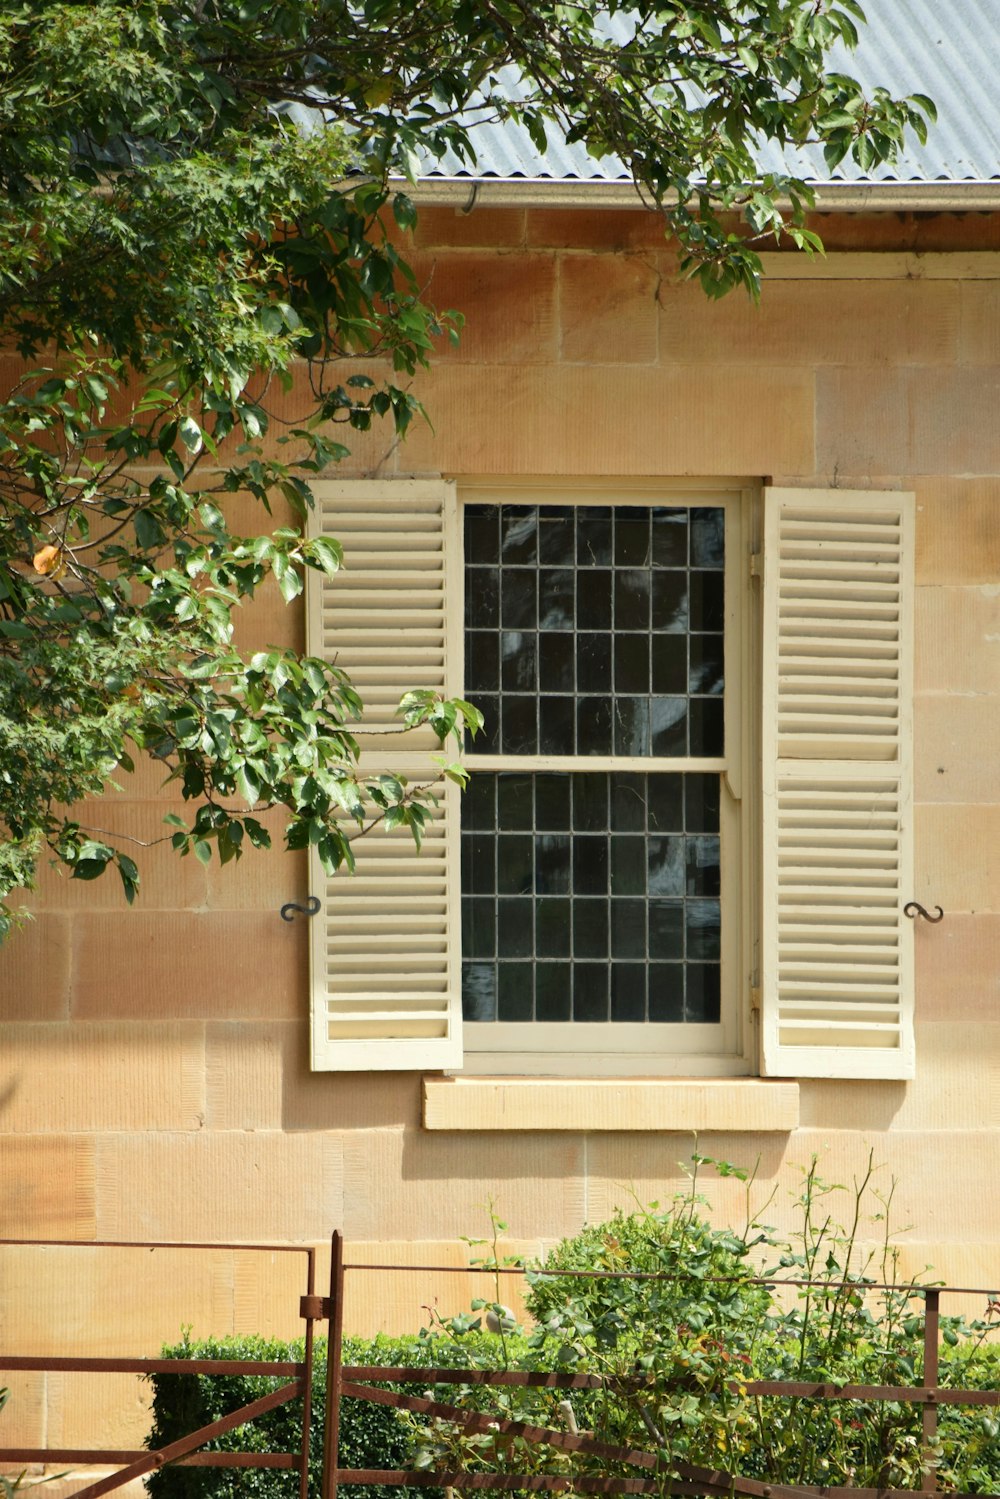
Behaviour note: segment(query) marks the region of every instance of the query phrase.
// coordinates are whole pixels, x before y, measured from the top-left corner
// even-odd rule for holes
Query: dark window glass
[[[688,560],[688,544],[689,522],[687,510],[658,508],[652,513],[652,559],[654,567],[684,567]]]
[[[582,633],[577,638],[577,682],[580,693],[610,693],[612,684],[612,648],[613,638],[610,633]]]
[[[497,885],[499,893],[507,895],[529,894],[534,888],[534,868],[533,849],[534,841],[530,834],[501,833],[497,837]]]
[[[609,1020],[609,968],[606,963],[583,962],[573,965],[573,1019],[579,1022],[603,1022]]]
[[[635,694],[647,694],[650,689],[650,639],[642,634],[616,636],[614,643],[614,689],[616,693]],[[683,679],[679,690],[684,691]]]
[[[499,585],[500,577],[498,568],[470,568],[466,591],[466,626],[472,628],[495,629],[499,623]]]
[[[587,958],[606,958],[609,952],[608,911],[609,904],[607,900],[595,899],[579,899],[574,902],[573,913],[573,937],[572,950],[574,959]]]
[[[689,657],[690,663],[688,689],[691,693],[710,694],[721,694],[724,686],[724,639],[722,635],[701,635],[689,636]]]
[[[690,578],[690,629],[696,632],[723,631],[725,622],[724,597],[724,575],[721,571],[703,572],[692,571]]]
[[[574,531],[576,511],[575,507],[544,506],[539,509],[538,539],[539,559],[542,564],[564,565],[573,561],[575,550],[575,538]]]
[[[539,624],[542,629],[566,631],[574,629],[575,621],[575,579],[572,570],[546,568],[539,571]]]
[[[465,551],[467,563],[475,564],[496,564],[499,560],[499,509],[493,506],[470,505],[465,510]]]
[[[572,969],[569,963],[543,962],[535,966],[535,995],[536,1019],[541,1022],[556,1022],[569,1021],[572,1017]]]
[[[568,831],[570,827],[571,779],[567,774],[542,773],[534,777],[536,816],[536,825],[539,830]],[[470,785],[480,777],[472,776]]]
[[[650,1021],[656,1023],[679,1023],[685,1020],[684,991],[684,965],[680,963],[668,963],[654,962],[649,965],[648,983],[649,987],[648,1012]]]
[[[575,686],[575,642],[571,635],[559,633],[543,633],[538,638],[539,689],[543,696],[550,693],[573,693]]]
[[[537,575],[532,569],[503,569],[501,576],[501,622],[506,629],[535,629],[537,625]]]
[[[500,685],[499,654],[497,635],[493,632],[470,631],[466,635],[465,664],[465,680],[466,692],[473,696],[480,693],[496,693]]]
[[[685,693],[689,687],[688,652],[689,637],[665,633],[653,636],[651,643],[651,685],[654,695],[673,695]]]
[[[616,631],[648,630],[650,621],[650,574],[647,570],[629,569],[614,572],[614,627]]]
[[[645,756],[648,752],[650,734],[649,723],[649,699],[644,697],[631,697],[617,696],[614,700],[614,754],[624,756]]]
[[[500,512],[501,560],[504,564],[534,565],[537,561],[537,511],[535,507],[503,506]]]
[[[612,899],[610,906],[611,934],[611,953],[614,958],[645,959],[647,951],[646,919],[647,905],[645,899]]]
[[[537,699],[536,695],[524,696],[509,695],[502,698],[502,726],[500,738],[501,752],[511,754],[532,754],[537,752]]]
[[[609,566],[612,560],[612,518],[613,512],[611,507],[581,507],[577,510],[577,566],[582,567]]]
[[[720,969],[717,964],[689,963],[686,967],[686,987],[685,1020],[691,1023],[719,1023],[721,1007]]]
[[[721,938],[718,775],[581,771],[569,773],[475,772],[462,804],[463,1006],[468,1019],[714,1023],[718,1018]],[[724,513],[721,507],[582,506],[472,505],[466,508],[466,691],[487,716],[487,730],[470,746],[474,752],[513,755],[668,757],[723,754]]]
[[[653,573],[652,582],[652,627],[655,632],[682,634],[688,631],[688,573],[681,571],[665,571]]]
[[[571,947],[572,901],[568,899],[544,898],[537,901],[536,938],[538,958],[548,958],[569,957]]]
[[[650,566],[650,524],[651,518],[649,510],[629,507],[617,507],[614,516],[614,561],[616,566],[632,568]]]
[[[688,700],[684,698],[664,697],[654,697],[650,705],[650,718],[652,753],[657,756],[683,755],[687,753],[687,724]]]
[[[622,1023],[642,1023],[646,1018],[646,970],[644,964],[636,962],[620,962],[611,964],[611,1021]]]
[[[547,755],[573,755],[575,748],[575,706],[573,697],[541,697],[539,705],[539,753]]]
[[[533,778],[527,774],[505,774],[499,777],[497,784],[497,805],[498,827],[505,832],[532,831],[533,826],[533,813],[534,789]]]
[[[608,846],[606,837],[579,834],[574,836],[572,844],[573,890],[575,895],[593,895],[606,893],[608,889],[608,865],[607,854]]]
[[[691,698],[689,717],[689,746],[691,755],[722,756],[724,752],[724,707],[722,698]]]
[[[572,786],[573,816],[572,827],[575,832],[606,832],[608,825],[608,776],[601,773],[573,777]]]
[[[531,956],[534,945],[533,920],[533,902],[525,899],[500,897],[497,902],[497,945],[499,958],[526,958]]]
[[[724,563],[724,510],[720,507],[699,507],[691,511],[691,563],[695,568],[721,568]]]
[[[612,701],[610,697],[587,696],[577,699],[577,744],[579,754],[607,755],[612,752],[613,736]]]
[[[524,963],[500,964],[498,974],[497,1018],[500,1022],[530,1021],[533,1017],[533,986],[531,965]]]
[[[497,1019],[496,968],[493,963],[463,962],[463,1018],[471,1022],[491,1022]]]
[[[535,889],[540,894],[569,892],[571,888],[571,841],[568,833],[560,834],[542,834],[535,838]]]
[[[610,570],[593,569],[580,573],[577,593],[576,616],[576,628],[581,631],[605,631],[611,629],[613,621],[612,599],[613,595],[612,586],[613,575]]]

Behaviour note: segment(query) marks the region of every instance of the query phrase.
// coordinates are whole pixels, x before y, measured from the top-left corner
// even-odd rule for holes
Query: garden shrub
[[[169,1374],[151,1375],[153,1420],[146,1446],[158,1449],[286,1383],[286,1376]],[[391,1408],[349,1398],[341,1403],[340,1458],[342,1466],[357,1468],[405,1468],[414,1466],[414,1422]],[[298,1475],[287,1470],[203,1468],[174,1465],[148,1475],[145,1485],[153,1499],[282,1499],[297,1492]],[[418,1337],[344,1338],[343,1364],[398,1366],[457,1365],[467,1358],[488,1362],[490,1337],[472,1335],[463,1345],[438,1346]],[[208,1444],[206,1450],[298,1452],[301,1440],[301,1400],[293,1400]],[[195,1340],[186,1334],[180,1343],[164,1348],[163,1357],[297,1362],[303,1358],[303,1343],[253,1337]],[[310,1444],[310,1499],[318,1499],[323,1449],[327,1340],[315,1339]],[[384,1499],[389,1491],[406,1499],[442,1499],[440,1491],[426,1487],[390,1490],[360,1485],[343,1485],[343,1499]],[[424,1385],[390,1387],[422,1396]]]

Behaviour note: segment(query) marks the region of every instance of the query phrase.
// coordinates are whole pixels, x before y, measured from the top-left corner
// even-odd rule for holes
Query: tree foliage
[[[408,183],[448,147],[472,163],[477,119],[516,119],[540,145],[554,127],[596,154],[618,153],[708,293],[758,285],[757,238],[784,230],[809,249],[807,185],[756,171],[755,144],[823,141],[831,164],[850,152],[866,169],[892,155],[908,127],[922,136],[933,106],[920,95],[902,102],[826,70],[830,45],[856,42],[856,0],[603,0],[574,5],[504,0],[97,0],[93,2],[0,5],[0,304],[7,372],[0,418],[0,899],[31,879],[45,852],[86,880],[116,865],[130,900],[140,877],[133,855],[87,826],[85,806],[144,754],[160,761],[191,807],[167,835],[181,853],[226,862],[270,841],[260,809],[286,808],[288,846],[315,845],[328,871],[351,862],[351,834],[403,822],[418,837],[434,788],[362,773],[353,732],[365,711],[342,669],[288,649],[242,655],[233,647],[233,613],[265,585],[294,601],[310,569],[335,575],[343,560],[335,539],[305,534],[313,478],[348,452],[344,437],[386,418],[401,435],[421,411],[409,384],[441,338],[458,337],[461,317],[432,308],[398,248],[417,215]],[[402,705],[403,723],[430,722],[443,737],[477,723],[475,709],[416,690]],[[362,357],[382,374],[342,376],[341,360]],[[462,773],[441,763],[431,778]]]

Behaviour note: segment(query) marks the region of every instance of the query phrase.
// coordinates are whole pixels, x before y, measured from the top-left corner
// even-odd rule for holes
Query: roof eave
[[[634,183],[622,180],[515,178],[423,178],[411,192],[425,206],[446,206],[470,213],[476,206],[523,208],[639,209],[645,206]],[[888,181],[859,183],[833,182],[815,184],[817,210],[830,212],[903,211],[948,212],[985,212],[1000,209],[1000,179],[987,180],[906,182]]]

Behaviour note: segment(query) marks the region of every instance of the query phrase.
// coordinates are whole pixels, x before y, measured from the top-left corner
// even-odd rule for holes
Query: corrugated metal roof
[[[785,171],[815,183],[961,183],[1000,181],[1000,110],[997,99],[1000,70],[1000,0],[864,0],[868,21],[855,52],[838,49],[831,54],[831,69],[853,75],[867,89],[881,83],[896,95],[928,93],[938,108],[938,121],[923,148],[910,133],[907,148],[894,165],[867,174],[848,159],[830,173],[818,147],[782,154],[766,144],[758,154],[762,171]],[[630,180],[627,170],[617,158],[592,159],[581,144],[571,146],[553,137],[542,155],[521,126],[508,122],[476,124],[472,137],[478,160],[473,167],[450,154],[426,166],[426,179],[453,179],[620,182]]]

